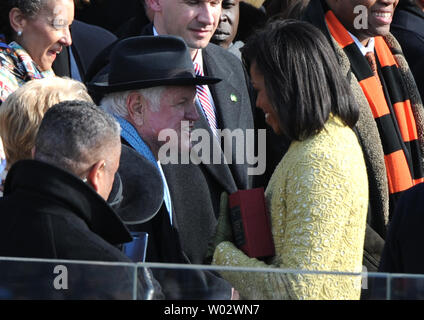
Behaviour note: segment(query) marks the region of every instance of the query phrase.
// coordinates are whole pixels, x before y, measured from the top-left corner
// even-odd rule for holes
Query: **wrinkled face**
[[[28,52],[34,62],[39,66],[41,71],[45,71],[50,69],[58,53],[62,50],[64,46],[69,46],[72,42],[69,28],[73,21],[74,17],[74,4],[73,0],[47,0],[45,6],[35,17],[29,18],[25,18],[23,24],[22,35],[17,37],[16,41]]]
[[[210,42],[212,42],[225,48],[228,48],[231,44],[236,36],[239,22],[239,0],[223,0],[222,5],[222,10],[219,24]]]
[[[120,139],[117,139],[115,144],[110,148],[110,152],[107,153],[107,158],[105,164],[100,170],[104,170],[101,183],[100,182],[98,193],[103,199],[107,200],[112,189],[113,184],[115,176],[115,174],[119,168],[119,164],[121,152],[121,144]]]
[[[155,17],[155,26],[159,34],[175,35],[183,38],[190,49],[196,49],[203,48],[207,46],[219,22],[221,10],[221,0],[158,0],[160,4],[160,8]]]
[[[199,116],[195,106],[196,86],[170,86],[165,88],[160,98],[160,105],[155,107],[148,106],[144,111],[143,124],[139,130],[143,139],[149,146],[154,153],[157,153],[161,146],[168,141],[159,141],[159,135],[162,130],[169,129],[177,135],[179,141],[172,141],[179,144],[171,147],[176,147],[180,151],[189,151],[191,147],[190,131],[193,127],[194,122],[198,120]],[[186,126],[181,121],[188,122]]]
[[[370,37],[387,35],[389,33],[394,11],[399,1],[400,0],[327,0],[328,4],[342,24],[363,43],[366,44]]]
[[[278,116],[272,105],[267,93],[265,85],[264,77],[261,71],[257,67],[256,63],[254,61],[251,65],[250,70],[252,84],[254,88],[257,93],[256,107],[260,109],[264,112],[267,124],[271,126],[273,130],[276,134],[281,134],[281,130]]]

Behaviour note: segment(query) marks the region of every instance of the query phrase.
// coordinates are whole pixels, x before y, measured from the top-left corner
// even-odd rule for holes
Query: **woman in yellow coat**
[[[293,142],[275,170],[266,190],[266,198],[271,217],[272,232],[275,248],[275,256],[266,261],[249,258],[230,241],[223,241],[215,248],[213,264],[227,266],[273,268],[304,270],[358,273],[362,271],[362,260],[368,202],[368,181],[363,155],[353,128],[359,117],[359,110],[351,98],[349,88],[343,76],[338,69],[336,58],[323,34],[313,26],[300,21],[284,20],[271,23],[251,38],[244,49],[243,54],[250,70],[253,85],[257,93],[257,107],[263,110],[267,122],[277,134],[285,135]],[[222,272],[223,277],[230,282],[243,298],[252,299],[359,299],[361,290],[360,277],[352,275],[344,276],[324,274],[298,274],[267,272],[228,272]]]

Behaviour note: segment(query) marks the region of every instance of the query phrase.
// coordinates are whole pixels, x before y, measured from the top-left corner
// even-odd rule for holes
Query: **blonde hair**
[[[31,158],[31,151],[35,143],[35,139],[42,119],[46,111],[54,105],[60,102],[68,100],[80,100],[92,102],[85,86],[80,82],[67,78],[54,77],[34,80],[28,82],[11,94],[0,107],[0,137],[2,138],[7,162],[8,170],[12,164],[19,160]]]

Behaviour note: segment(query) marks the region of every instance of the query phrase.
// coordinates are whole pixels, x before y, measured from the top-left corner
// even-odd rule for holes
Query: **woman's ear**
[[[10,12],[9,13],[9,18],[10,24],[12,28],[16,33],[21,32],[23,32],[24,29],[27,24],[27,19],[20,9],[16,8],[12,8]]]

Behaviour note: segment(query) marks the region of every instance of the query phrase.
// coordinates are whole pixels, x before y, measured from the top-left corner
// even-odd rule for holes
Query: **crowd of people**
[[[0,2],[0,157],[2,161],[0,205],[0,256],[122,262],[150,262],[358,273],[363,270],[402,273],[424,273],[424,260],[415,252],[421,241],[424,170],[424,83],[423,79],[424,29],[424,1],[420,0],[276,0],[135,0],[116,7],[117,1],[37,0],[7,0]],[[158,299],[356,299],[372,297],[372,292],[362,293],[357,276],[194,270],[187,272],[155,268],[139,274],[140,289],[155,293],[138,295]],[[227,198],[236,191],[264,188],[275,253],[272,257],[251,257],[238,246]],[[258,152],[258,144],[265,144],[265,171],[257,175],[250,174],[249,147]],[[255,144],[239,149],[239,143],[229,144],[225,132],[240,133],[245,137],[253,130]],[[148,235],[144,255],[129,253],[128,248],[139,240],[140,235]],[[178,150],[178,160],[169,162],[165,151]],[[114,281],[128,281],[132,275],[123,274]],[[265,130],[266,142],[261,139],[260,130]]]

